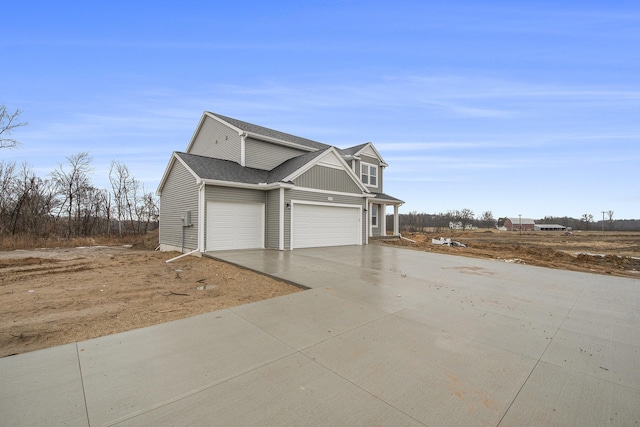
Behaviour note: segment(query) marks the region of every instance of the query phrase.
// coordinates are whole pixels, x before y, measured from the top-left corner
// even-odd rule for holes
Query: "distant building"
[[[452,220],[449,224],[449,228],[453,230],[463,230],[461,229],[468,230],[476,230],[478,227],[471,224],[467,224],[463,226],[463,224],[461,221],[457,222],[452,222]]]
[[[555,224],[536,224],[534,228],[537,231],[566,231],[567,227],[561,225]]]
[[[517,217],[519,218],[507,218],[503,226],[509,231],[535,231],[535,220],[528,218],[523,218]]]

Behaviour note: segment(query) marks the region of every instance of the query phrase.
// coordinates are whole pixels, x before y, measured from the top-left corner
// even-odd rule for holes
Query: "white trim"
[[[376,204],[371,204],[371,225],[372,229],[376,229],[379,228],[379,223],[380,223],[379,219],[380,215],[380,205]],[[373,216],[374,211],[375,206],[376,214],[375,216],[376,222],[375,224],[373,223],[374,215]]]
[[[315,166],[320,166],[330,168],[332,169],[343,170],[344,168],[340,166],[333,164],[327,163],[320,161],[322,162],[318,162]]]
[[[205,223],[206,191],[206,185],[202,182],[199,187],[198,213],[198,228],[199,226],[198,235],[198,248],[201,248],[202,251],[204,251],[205,245],[205,238],[206,232],[205,227],[206,221]]]
[[[195,179],[197,183],[200,183],[200,179],[196,173],[178,156],[176,152],[173,152],[168,165],[161,179],[156,191],[156,195],[160,196],[163,188],[173,167],[176,160],[180,162],[186,169]]]
[[[279,193],[279,246],[279,250],[284,250],[284,223],[285,219],[284,216],[285,212],[285,207],[284,188],[280,188]]]
[[[369,196],[369,194],[361,193],[352,193],[340,192],[329,190],[295,186],[296,187],[284,187],[289,188],[296,190],[304,191],[309,192],[326,194],[337,195],[349,196],[354,197],[360,197],[365,198]]]
[[[243,130],[225,121],[221,118],[217,117],[214,113],[207,111],[203,114],[229,127],[235,131],[238,132],[239,135],[243,133]]]
[[[385,167],[389,166],[388,165],[383,159],[379,152],[371,142],[368,142],[366,145],[361,148],[358,152],[354,153],[354,157],[359,155],[367,148],[371,148],[378,158],[380,162],[380,166]]]
[[[367,206],[368,208],[367,214],[368,222],[368,229],[367,236],[372,236],[373,234],[372,215],[372,209],[373,203],[369,202]]]
[[[380,169],[381,169],[379,165],[372,164],[367,162],[361,161],[360,164],[360,179],[365,186],[373,188],[379,188],[380,179],[380,175],[379,173]],[[369,183],[364,183],[362,171],[362,166],[367,166],[368,172],[367,174]],[[370,184],[371,179],[371,168],[374,167],[375,171],[376,185]]]
[[[292,184],[280,182],[269,184],[255,184],[241,183],[228,181],[205,179],[199,179],[198,182],[204,183],[208,185],[213,185],[227,187],[238,188],[242,188],[264,190],[270,190],[282,188],[294,188],[296,187]]]
[[[240,165],[244,167],[246,166],[246,133],[242,133],[240,136]]]
[[[245,131],[244,133],[248,136],[252,138],[278,144],[279,145],[300,149],[305,151],[312,152],[318,151],[324,148],[315,148],[307,146],[286,141],[264,135],[256,133]],[[318,142],[318,144],[323,144],[321,143]]]
[[[381,209],[379,207],[378,212],[378,218],[379,216],[378,223],[382,226],[381,229],[381,236],[385,236],[387,235],[386,224],[386,206],[388,206],[384,203],[380,205]],[[380,216],[380,211],[382,211],[382,221],[381,223]]]
[[[264,135],[251,132],[245,131],[218,117],[211,112],[205,110],[197,127],[187,148],[187,152],[189,152],[199,131],[203,124],[206,117],[213,119],[237,132],[239,135],[243,135],[253,138],[281,145],[295,148],[311,152],[320,150],[318,148],[314,148],[298,144],[285,141]]]
[[[310,201],[291,199],[290,202],[291,207],[290,210],[290,244],[289,246],[290,250],[294,250],[295,247],[294,242],[294,209],[296,204],[303,205],[310,205],[321,206],[336,207],[358,209],[358,241],[357,245],[362,245],[362,206],[360,205],[334,203],[320,202]]]

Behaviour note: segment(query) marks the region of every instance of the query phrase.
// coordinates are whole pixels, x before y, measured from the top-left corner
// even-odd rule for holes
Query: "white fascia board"
[[[159,196],[161,195],[162,189],[168,177],[169,173],[175,162],[175,153],[173,153],[165,170],[156,190],[156,195]]]
[[[199,179],[197,182],[209,185],[238,188],[242,188],[264,190],[270,190],[282,188],[294,188],[295,186],[291,184],[280,182],[268,184],[257,184],[241,183],[228,181],[205,179]]]
[[[187,147],[186,152],[189,153],[194,143],[195,143],[196,137],[200,131],[207,117],[211,117],[211,116],[206,110],[201,117],[201,118],[193,134]]]
[[[319,149],[306,146],[286,141],[256,133],[243,131],[243,133],[247,136],[260,140],[262,140],[280,145],[294,148],[310,152],[318,151]]]
[[[363,192],[368,193],[370,192],[351,168],[337,151],[335,147],[330,147],[325,153],[317,157],[306,164],[282,180],[288,182],[298,177],[309,170],[314,166],[322,162],[324,158],[330,155],[334,155],[342,165],[342,169],[347,173]]]
[[[354,156],[357,156],[361,154],[366,148],[370,148],[373,150],[381,164],[382,167],[387,167],[388,165],[383,159],[379,152],[371,142],[368,142],[364,147],[354,154]]]
[[[229,123],[218,117],[207,111],[205,113],[206,116],[211,118],[229,127],[235,131],[240,135],[245,132],[243,130]]]
[[[365,196],[365,197],[369,199],[375,199],[374,201],[379,202],[379,204],[394,205],[401,206],[406,202],[400,201],[393,201],[386,199],[377,199],[377,195],[372,193]]]
[[[291,189],[303,191],[308,192],[325,194],[330,195],[339,195],[346,196],[355,197],[370,198],[369,194],[361,193],[351,193],[335,191],[321,189],[297,186],[293,186]]]
[[[162,189],[165,183],[168,178],[170,172],[174,165],[176,161],[179,161],[196,180],[197,182],[201,181],[199,176],[178,156],[176,152],[173,152],[172,156],[156,191],[157,196],[161,195]]]
[[[209,118],[217,121],[237,132],[241,135],[243,132],[242,130],[219,118],[208,111],[205,111],[202,116],[196,128],[188,145],[186,152],[190,153],[192,147],[195,142],[196,138],[200,131],[206,119]]]

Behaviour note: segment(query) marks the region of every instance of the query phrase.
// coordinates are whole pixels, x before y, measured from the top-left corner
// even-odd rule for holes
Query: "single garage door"
[[[259,248],[264,248],[264,204],[258,203],[246,203],[216,202],[208,201],[207,206],[207,236],[206,251]]]
[[[292,210],[292,229],[291,244],[292,248],[319,247],[349,245],[361,245],[361,235],[362,231],[360,219],[360,207],[349,207],[318,205],[294,203]]]

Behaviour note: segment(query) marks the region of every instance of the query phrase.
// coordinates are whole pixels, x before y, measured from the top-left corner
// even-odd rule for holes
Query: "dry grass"
[[[143,235],[128,235],[124,236],[110,235],[98,235],[90,237],[65,238],[57,237],[42,238],[35,236],[28,235],[4,236],[0,239],[0,251],[7,251],[22,250],[42,248],[70,248],[92,246],[117,246],[130,245],[136,249],[145,250],[154,250],[158,245],[158,229]]]

